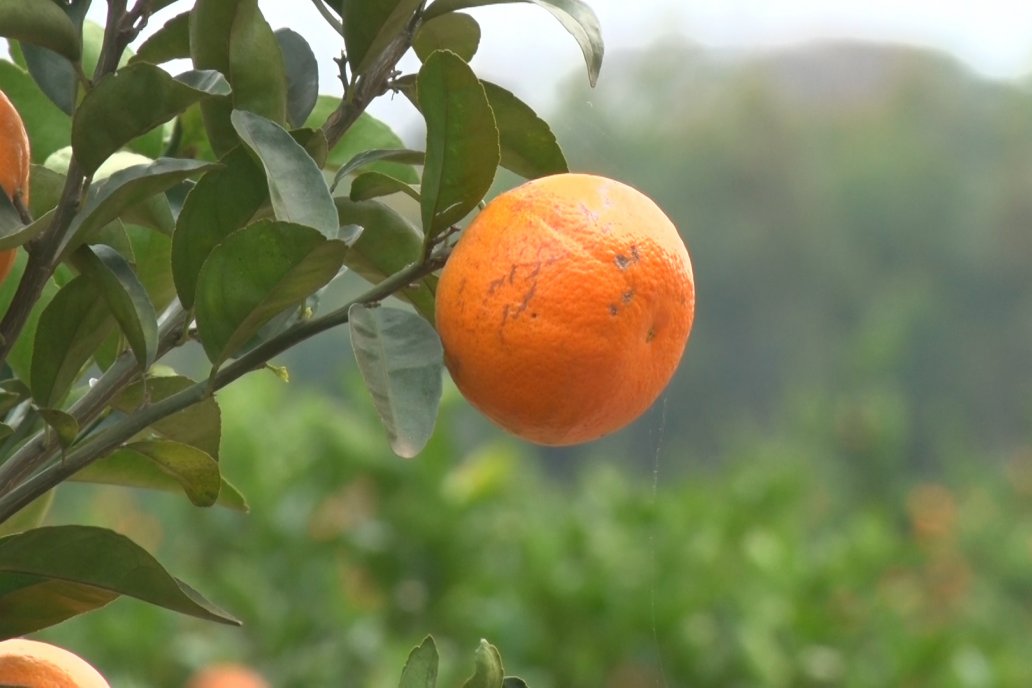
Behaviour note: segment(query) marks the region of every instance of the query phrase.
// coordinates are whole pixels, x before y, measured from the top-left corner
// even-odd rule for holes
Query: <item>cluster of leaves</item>
[[[483,444],[469,441],[474,413],[447,387],[438,430],[418,463],[390,462],[369,407],[353,403],[364,393],[354,371],[348,397],[329,398],[258,375],[226,390],[224,462],[256,506],[252,515],[196,510],[173,496],[71,486],[53,518],[115,524],[188,572],[208,571],[207,586],[246,620],[241,631],[140,605],[121,605],[48,630],[45,638],[84,650],[119,686],[180,685],[195,667],[229,659],[253,665],[278,687],[331,685],[340,675],[365,688],[396,688],[400,664],[418,638],[430,632],[441,650],[440,685],[460,685],[468,667],[460,660],[483,636],[503,650],[506,669],[539,688],[567,686],[944,686],[1027,685],[1032,679],[1028,616],[1016,613],[1032,591],[1027,574],[1032,521],[1032,454],[1016,455],[1003,472],[986,469],[986,456],[964,462],[938,478],[907,476],[900,467],[868,491],[858,486],[863,469],[836,461],[834,442],[807,427],[780,434],[743,434],[718,469],[700,467],[664,446],[657,482],[618,471],[598,452],[582,475],[559,483],[544,476],[526,447],[492,435]]]
[[[105,28],[86,20],[89,0],[0,0],[0,35],[10,41],[12,61],[0,61],[0,85],[23,115],[33,144],[30,205],[0,194],[0,249],[26,247],[0,297],[0,360],[5,365],[0,402],[0,525],[0,638],[27,633],[127,595],[202,618],[235,624],[235,619],[167,572],[137,544],[111,531],[84,526],[36,527],[55,487],[67,479],[184,492],[195,505],[247,508],[243,496],[223,478],[219,465],[221,420],[215,392],[318,332],[349,322],[356,358],[396,453],[409,457],[420,451],[431,435],[441,388],[441,350],[432,327],[434,272],[443,265],[458,224],[483,200],[500,165],[528,178],[567,170],[566,162],[547,124],[509,91],[479,79],[467,63],[479,46],[479,27],[463,10],[498,0],[314,1],[342,38],[341,99],[320,95],[316,57],[300,33],[270,28],[255,0],[109,0]],[[403,93],[426,119],[426,150],[408,150],[389,128],[364,112],[372,100],[391,91]],[[594,82],[603,54],[597,19],[580,0],[539,0],[579,40]],[[334,312],[315,315],[319,292],[348,269],[371,282],[369,291]],[[206,379],[190,380],[161,363],[169,351],[197,344],[211,364]],[[176,4],[184,7],[133,52],[128,49],[154,13]],[[418,227],[381,197],[399,194],[418,205]],[[422,61],[416,74],[399,74],[395,66],[411,48]],[[173,77],[161,64],[186,57],[193,67]],[[379,306],[392,294],[410,303],[411,309]]]

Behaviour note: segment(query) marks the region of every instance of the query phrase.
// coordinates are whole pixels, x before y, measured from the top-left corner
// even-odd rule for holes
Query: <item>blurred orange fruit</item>
[[[586,174],[559,174],[528,182],[494,198],[466,229],[443,269],[436,295],[436,323],[444,348],[446,364],[459,390],[472,404],[505,429],[525,439],[545,445],[567,445],[595,440],[634,421],[655,401],[671,379],[682,357],[694,319],[695,293],[693,272],[687,248],[673,224],[658,206],[641,192],[612,179]]]
[[[110,688],[109,684],[96,669],[76,654],[62,648],[43,642],[24,639],[10,639],[0,643],[0,685],[21,686],[28,688]]]
[[[0,186],[11,199],[20,194],[22,202],[27,205],[29,200],[30,149],[28,136],[21,117],[5,94],[0,90]],[[16,249],[0,250],[0,282],[7,277],[14,262]]]
[[[252,669],[244,665],[232,663],[223,663],[209,666],[196,673],[188,682],[186,688],[269,688],[269,685],[262,676]]]

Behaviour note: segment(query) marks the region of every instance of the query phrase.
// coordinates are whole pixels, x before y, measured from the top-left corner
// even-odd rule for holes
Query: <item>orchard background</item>
[[[332,685],[395,686],[408,651],[431,633],[442,652],[442,685],[460,685],[480,637],[500,648],[507,668],[534,686],[1020,686],[1032,680],[1027,648],[1032,551],[1032,381],[1026,372],[1032,336],[1032,233],[1028,230],[1032,105],[1026,81],[991,81],[939,53],[896,46],[836,43],[727,58],[673,37],[608,56],[597,88],[589,91],[582,71],[570,77],[553,112],[545,112],[572,168],[629,180],[654,197],[680,225],[693,253],[700,292],[698,321],[682,369],[662,401],[637,425],[604,441],[578,448],[538,449],[498,434],[446,385],[435,434],[419,457],[407,462],[392,455],[340,328],[321,334],[274,360],[291,374],[287,385],[271,371],[248,376],[222,391],[221,471],[249,501],[250,513],[193,507],[179,495],[78,484],[61,485],[47,524],[95,524],[126,534],[245,625],[222,627],[124,599],[38,634],[91,658],[117,686],[176,686],[196,667],[230,658],[259,668],[275,686]],[[331,312],[367,287],[347,276],[320,295],[319,312]],[[169,361],[180,373],[204,377],[208,359],[195,349]],[[423,133],[401,132],[409,146],[420,144]],[[481,51],[517,49],[501,39]],[[494,190],[515,183],[502,175]]]

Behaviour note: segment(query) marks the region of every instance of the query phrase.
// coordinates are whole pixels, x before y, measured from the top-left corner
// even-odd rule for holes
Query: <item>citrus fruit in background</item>
[[[694,318],[695,295],[693,271],[687,249],[673,224],[653,201],[638,191],[612,179],[586,174],[561,174],[530,181],[493,199],[465,230],[442,271],[436,294],[436,323],[452,378],[467,400],[503,428],[527,440],[548,445],[567,445],[594,440],[620,429],[639,417],[658,397],[675,372],[685,348]]]
[[[243,665],[231,663],[225,663],[209,666],[199,671],[187,683],[186,688],[271,688],[262,676],[252,669]]]
[[[24,639],[11,639],[0,642],[0,685],[21,686],[28,688],[110,688],[109,684],[96,669],[76,654],[62,648],[43,642]]]
[[[23,203],[28,205],[29,191],[30,150],[28,136],[21,118],[16,109],[4,93],[0,90],[0,186],[10,198],[14,198],[16,194],[20,194]],[[16,249],[0,250],[0,282],[7,277],[14,262]]]

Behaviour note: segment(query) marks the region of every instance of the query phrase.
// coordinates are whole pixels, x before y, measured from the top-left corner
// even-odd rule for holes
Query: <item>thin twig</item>
[[[313,3],[318,11],[326,21],[339,35],[343,37],[344,31],[341,21],[335,16],[332,13],[322,0],[312,0]]]

